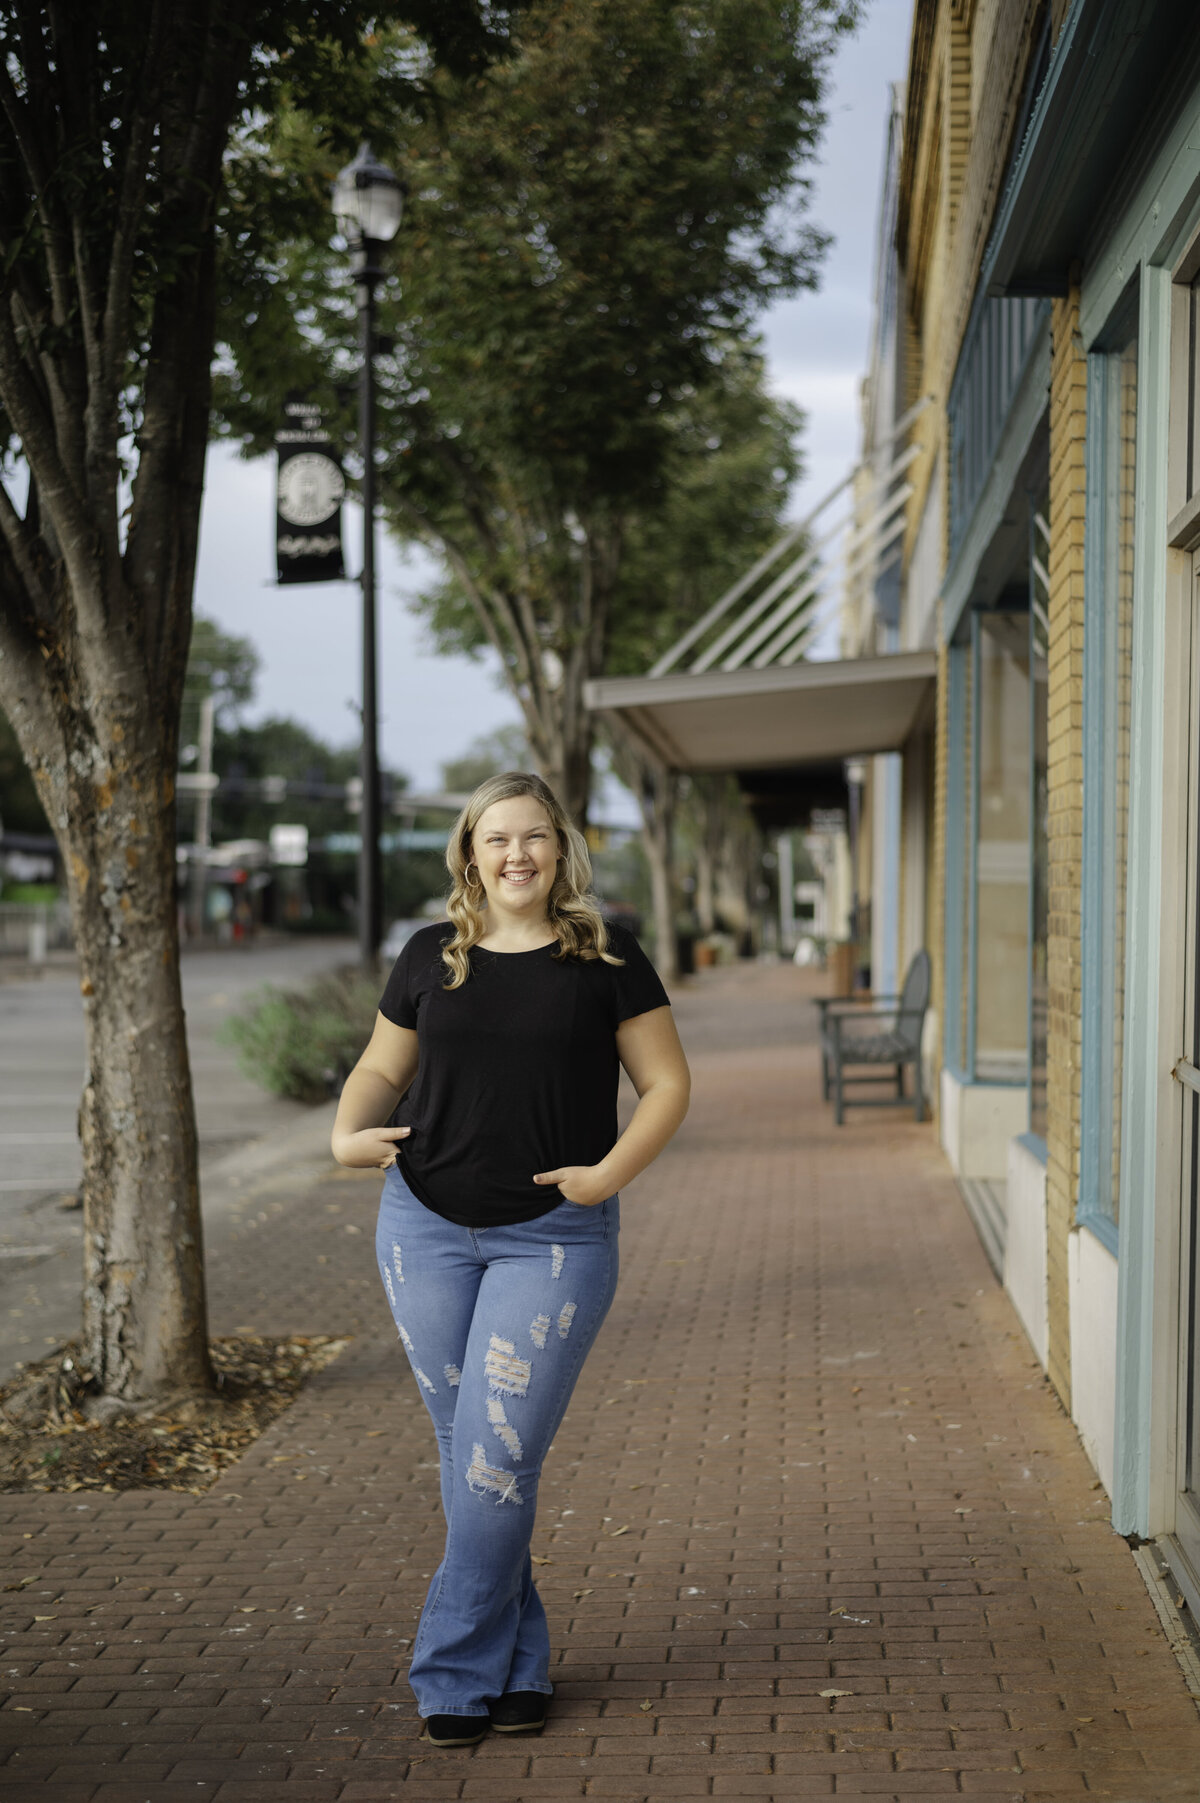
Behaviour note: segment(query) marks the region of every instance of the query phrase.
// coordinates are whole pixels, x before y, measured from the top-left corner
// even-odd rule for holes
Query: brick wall
[[[1047,1087],[1047,1250],[1049,1374],[1065,1404],[1070,1404],[1068,1238],[1073,1224],[1079,1172],[1081,967],[1080,902],[1082,879],[1082,781],[1086,364],[1078,333],[1079,293],[1075,286],[1067,298],[1054,301],[1052,320],[1048,698],[1048,852],[1049,874]]]
[[[931,479],[949,485],[949,464],[945,404],[977,282],[979,268],[1007,170],[1031,56],[1047,0],[914,0],[898,228],[906,307],[906,397],[909,404],[928,394],[936,403],[920,416],[912,435],[922,452],[908,473],[913,487],[904,546],[905,567],[911,558]],[[938,704],[933,787],[933,837],[928,904],[933,975],[932,1003],[944,1028],[946,975],[944,959],[948,656],[939,630]],[[944,529],[948,534],[949,508],[943,510]]]
[[[949,76],[955,91],[965,82],[967,98],[975,102],[954,210],[955,225],[948,249],[944,309],[941,324],[941,391],[947,394],[976,287],[979,269],[1007,174],[1029,68],[1045,0],[998,0],[971,20],[970,48],[964,60],[956,28],[949,26],[946,51]],[[952,100],[947,121],[952,134],[959,109]],[[987,66],[972,78],[972,67],[981,61]]]

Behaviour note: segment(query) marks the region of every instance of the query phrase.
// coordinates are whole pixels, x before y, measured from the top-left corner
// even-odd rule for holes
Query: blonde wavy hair
[[[451,991],[464,984],[469,973],[469,950],[484,937],[487,926],[485,891],[472,854],[472,835],[483,813],[497,802],[528,796],[543,807],[556,833],[559,847],[558,871],[547,899],[547,915],[559,947],[552,956],[621,965],[625,961],[609,952],[607,928],[596,900],[589,892],[592,873],[584,835],[572,824],[554,793],[539,775],[522,772],[507,772],[487,779],[476,789],[451,830],[445,857],[452,885],[446,908],[455,931],[441,952],[450,974],[444,988]]]

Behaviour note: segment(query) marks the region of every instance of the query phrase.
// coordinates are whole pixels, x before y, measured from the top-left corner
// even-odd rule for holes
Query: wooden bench
[[[846,1107],[891,1105],[906,1100],[904,1071],[910,1065],[914,1072],[914,1115],[919,1122],[924,1116],[921,1052],[922,1029],[930,997],[931,969],[928,953],[924,949],[914,956],[899,996],[874,996],[858,1002],[852,998],[819,1000],[824,1099],[833,1100],[836,1124],[843,1124]],[[888,1085],[893,1092],[887,1095],[846,1095],[846,1085]]]

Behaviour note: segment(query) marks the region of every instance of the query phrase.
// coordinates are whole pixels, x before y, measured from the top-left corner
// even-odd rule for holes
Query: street
[[[16,1359],[34,1359],[74,1331],[78,1324],[81,1215],[71,1207],[81,1174],[76,1119],[84,1061],[82,1008],[74,969],[58,967],[36,977],[0,981],[0,1375],[7,1375]],[[204,1187],[206,1225],[229,1199],[229,1187],[221,1181],[223,1162],[251,1141],[304,1128],[312,1121],[312,1109],[268,1094],[240,1074],[233,1049],[218,1042],[218,1030],[254,990],[267,983],[286,988],[355,957],[354,943],[343,939],[295,939],[280,945],[184,953],[183,984],[203,1176],[217,1179]]]

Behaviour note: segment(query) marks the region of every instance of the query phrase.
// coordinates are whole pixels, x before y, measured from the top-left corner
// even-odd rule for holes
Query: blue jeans
[[[550,1694],[550,1648],[545,1613],[533,1582],[529,1551],[542,1463],[615,1292],[618,1268],[619,1201],[615,1196],[591,1208],[565,1201],[533,1222],[480,1229],[454,1225],[425,1207],[409,1190],[398,1166],[386,1174],[377,1228],[377,1258],[393,1316],[437,1436],[447,1537],[444,1556],[431,1582],[415,1643],[409,1677],[421,1715],[485,1715],[490,1701],[511,1690]]]

